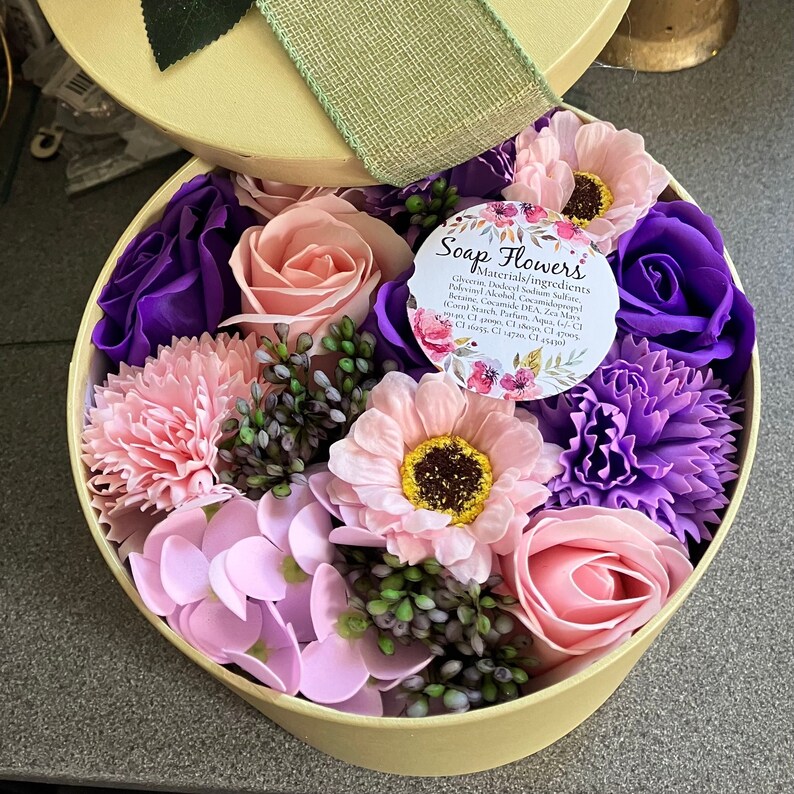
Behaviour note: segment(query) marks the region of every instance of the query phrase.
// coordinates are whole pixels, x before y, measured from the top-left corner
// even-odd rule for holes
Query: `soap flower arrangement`
[[[87,411],[81,451],[94,506],[147,608],[205,657],[287,695],[357,714],[398,717],[463,712],[514,699],[568,677],[618,647],[657,614],[686,579],[718,525],[737,471],[736,450],[742,423],[741,387],[755,340],[753,310],[731,276],[718,229],[694,204],[663,197],[669,175],[646,153],[641,136],[558,109],[487,153],[406,187],[326,188],[285,185],[236,174],[208,173],[181,185],[158,220],[129,243],[98,300],[103,312],[92,339],[109,365]],[[607,256],[620,291],[616,341],[601,364],[582,382],[555,397],[537,400],[529,367],[517,370],[511,400],[487,396],[495,373],[482,357],[464,389],[437,366],[455,342],[444,316],[407,317],[414,255],[430,232],[471,206],[482,205],[496,227],[509,228],[519,213],[531,223],[557,212],[560,238],[591,243]]]

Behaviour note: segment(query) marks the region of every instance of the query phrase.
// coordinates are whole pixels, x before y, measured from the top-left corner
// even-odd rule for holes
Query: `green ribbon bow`
[[[399,0],[256,0],[257,6],[329,117],[372,176],[380,182],[402,186],[460,163],[500,143],[554,106],[559,101],[522,48],[486,0]],[[196,30],[191,51],[212,41],[234,25],[250,6],[250,0],[193,0],[189,25],[184,3],[142,0],[149,38],[162,69],[187,52],[176,53],[192,43],[185,33],[192,25]],[[175,33],[161,35],[165,16],[176,22],[175,13],[185,24]]]

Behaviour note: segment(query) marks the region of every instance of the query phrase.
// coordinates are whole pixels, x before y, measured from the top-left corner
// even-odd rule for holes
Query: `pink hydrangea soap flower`
[[[513,612],[536,638],[531,651],[539,663],[530,685],[540,688],[572,675],[610,652],[658,613],[693,570],[686,547],[645,515],[635,510],[583,506],[559,510],[542,511],[532,518],[514,551],[500,559],[506,591],[519,600]]]
[[[170,625],[192,645],[217,663],[235,663],[271,687],[295,695],[300,681],[299,643],[315,639],[310,610],[311,579],[318,567],[334,558],[334,549],[328,538],[331,528],[331,517],[306,486],[295,485],[291,497],[280,501],[268,494],[258,503],[238,497],[217,508],[175,510],[148,534],[141,552],[128,555],[131,568],[140,596],[151,611],[168,619]]]
[[[379,648],[378,631],[365,613],[350,605],[347,586],[341,574],[331,565],[323,564],[317,568],[312,582],[311,601],[311,615],[317,639],[306,646],[301,653],[303,670],[300,690],[310,701],[331,705],[340,710],[381,717],[383,708],[380,691],[397,685],[407,677],[422,670],[433,658],[426,646],[419,642],[406,645],[394,642],[394,653],[386,654]]]
[[[238,491],[217,481],[220,462],[217,445],[222,436],[222,425],[233,409],[237,398],[246,398],[259,368],[254,356],[257,345],[253,335],[244,340],[223,334],[214,339],[207,333],[199,339],[174,339],[170,346],[161,347],[157,356],[147,360],[143,367],[132,367],[122,364],[118,375],[110,374],[106,384],[95,388],[96,407],[90,410],[83,436],[82,459],[92,472],[88,487],[104,496],[108,512],[130,506],[168,510],[190,503],[196,505],[229,498]]]
[[[619,236],[633,227],[639,219],[645,216],[669,181],[668,172],[645,152],[643,137],[628,130],[617,130],[609,123],[598,121],[586,123],[571,111],[561,111],[552,116],[548,125],[538,132],[532,124],[518,136],[514,183],[502,191],[506,199],[544,207],[564,214],[581,227],[604,254],[614,251]]]
[[[410,266],[414,255],[407,243],[384,222],[359,211],[350,203],[336,196],[324,195],[293,204],[263,226],[251,227],[244,232],[231,257],[230,265],[242,293],[242,314],[226,319],[222,325],[239,325],[246,333],[253,332],[274,338],[273,324],[281,322],[290,324],[290,343],[294,343],[300,333],[307,332],[316,338],[315,350],[319,350],[320,340],[332,323],[347,315],[357,324],[361,323],[369,312],[371,300],[379,283],[392,280]]]
[[[512,401],[492,399],[460,388],[444,373],[426,374],[418,384],[405,373],[391,372],[372,390],[367,410],[360,416],[347,437],[331,446],[328,468],[332,476],[324,478],[327,497],[345,525],[332,531],[331,541],[357,545],[382,545],[409,565],[433,556],[460,580],[484,582],[492,571],[493,553],[510,554],[521,536],[528,512],[543,504],[550,493],[543,483],[560,471],[558,446],[545,444],[532,417]]]

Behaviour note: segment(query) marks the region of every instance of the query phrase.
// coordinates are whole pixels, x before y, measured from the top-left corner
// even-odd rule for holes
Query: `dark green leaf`
[[[208,45],[230,30],[245,14],[252,4],[252,0],[141,0],[142,8],[149,41],[159,67],[162,71],[189,54]]]

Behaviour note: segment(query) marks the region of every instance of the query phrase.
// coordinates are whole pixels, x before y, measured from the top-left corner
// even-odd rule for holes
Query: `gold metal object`
[[[632,0],[617,30],[599,56],[599,60],[610,65],[648,72],[670,72],[692,67],[704,62],[717,54],[731,38],[736,28],[739,12],[739,0]]]

